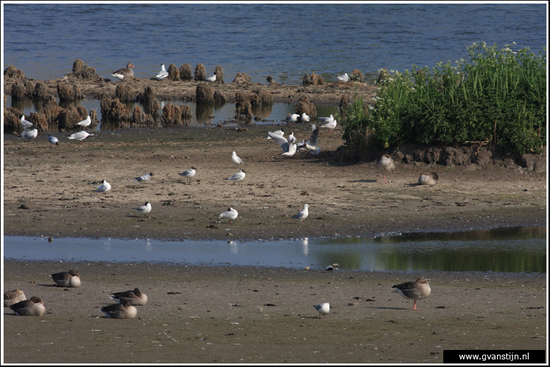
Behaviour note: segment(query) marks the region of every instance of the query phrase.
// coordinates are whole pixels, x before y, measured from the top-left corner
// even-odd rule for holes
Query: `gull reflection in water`
[[[145,251],[152,251],[153,247],[151,243],[150,239],[146,239],[145,247]]]
[[[106,242],[105,240],[103,243],[104,251],[110,251],[112,246],[110,240],[111,242],[111,238],[109,237],[108,237]]]
[[[228,241],[228,242],[230,246],[229,250],[231,254],[238,254],[238,245],[236,241],[232,240]]]
[[[308,237],[304,237],[301,239],[302,249],[303,254],[307,256],[309,252],[308,241]]]

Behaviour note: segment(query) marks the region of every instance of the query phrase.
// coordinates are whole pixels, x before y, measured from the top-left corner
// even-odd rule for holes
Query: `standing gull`
[[[188,185],[190,182],[191,178],[195,177],[196,171],[195,167],[191,167],[190,169],[184,171],[184,172],[178,174],[180,175],[187,178]]]
[[[89,126],[90,126],[91,122],[91,118],[89,114],[87,117],[87,118],[77,123],[77,125],[85,128]]]
[[[46,311],[43,300],[40,297],[34,296],[28,300],[24,300],[14,304],[9,307],[16,315],[23,316],[39,316],[43,315]]]
[[[320,117],[318,118],[321,122],[325,124],[329,122],[332,122],[334,119],[333,115],[331,113],[329,117]]]
[[[111,185],[105,180],[103,180],[101,185],[96,187],[97,189],[94,191],[99,192],[106,192],[110,190],[111,190]]]
[[[386,173],[389,173],[394,171],[395,169],[395,165],[393,159],[387,154],[385,154],[378,160],[377,165],[378,168],[383,174],[386,185],[388,182],[386,178]]]
[[[21,136],[29,141],[37,137],[38,133],[38,130],[35,128],[36,129],[28,130],[23,131],[22,135]]]
[[[240,171],[234,174],[230,177],[225,179],[226,180],[235,181],[234,184],[238,181],[239,181],[243,180],[246,176],[246,172],[245,171],[241,169]]]
[[[170,74],[166,71],[165,66],[163,63],[161,66],[161,69],[157,74],[155,78],[158,80],[161,80],[167,78],[169,75]]]
[[[231,224],[231,220],[235,220],[238,216],[238,212],[234,209],[230,207],[228,210],[224,212],[219,215],[219,218],[228,218],[229,220],[228,224]]]
[[[112,73],[111,76],[112,76],[118,79],[122,80],[127,77],[133,77],[135,72],[131,69],[136,67],[131,63],[128,63],[126,67],[127,68],[122,68]]]
[[[303,209],[293,216],[294,219],[299,219],[301,224],[303,224],[303,220],[307,218],[309,214],[308,211],[309,205],[307,204],[305,204]]]
[[[20,120],[22,125],[25,129],[29,128],[33,126],[33,123],[25,119],[25,115],[22,115]]]
[[[57,286],[64,287],[79,287],[81,284],[81,278],[80,273],[76,270],[70,270],[67,272],[62,272],[51,274],[52,279],[56,284]]]
[[[304,112],[301,116],[300,118],[302,122],[310,122],[310,116],[308,115]]]
[[[323,316],[329,313],[330,309],[330,304],[327,302],[319,304],[313,306],[319,313],[319,317],[320,319],[322,314]]]
[[[283,152],[282,155],[286,157],[290,157],[294,155],[296,153],[297,149],[297,145],[294,143],[290,143],[289,146],[289,148],[287,152]]]
[[[148,202],[145,203],[145,204],[139,207],[135,208],[135,210],[136,210],[143,214],[145,218],[145,214],[147,214],[151,212],[152,208],[150,203]]]
[[[233,151],[232,154],[231,158],[234,163],[238,165],[242,164],[244,163],[242,159],[238,156],[237,155],[235,151]]]
[[[349,77],[347,73],[342,74],[344,75],[337,75],[337,79],[342,82],[347,82],[349,79]]]
[[[414,300],[413,310],[417,310],[416,305],[417,300],[423,299],[428,297],[431,293],[431,289],[427,279],[419,278],[415,281],[407,282],[400,284],[395,285],[391,288],[396,288],[395,292],[399,293],[402,296],[407,299]]]
[[[312,123],[312,131],[309,137],[307,143],[304,139],[301,143],[297,144],[297,148],[300,149],[306,149],[313,152],[317,152],[320,151],[320,147],[317,147],[318,143],[318,137],[319,131],[316,125]]]
[[[272,138],[280,147],[283,151],[283,153],[288,152],[289,148],[289,143],[287,139],[282,136],[276,134],[272,132],[268,132],[268,136]],[[293,134],[290,135],[294,138]]]

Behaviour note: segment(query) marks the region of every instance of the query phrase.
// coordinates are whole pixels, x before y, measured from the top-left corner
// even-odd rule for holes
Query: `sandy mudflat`
[[[36,363],[236,362],[264,363],[301,362],[322,363],[441,362],[444,349],[545,349],[546,341],[546,276],[469,273],[412,274],[344,271],[331,272],[262,268],[90,263],[33,263],[11,261],[4,264],[4,288],[21,288],[30,296],[42,296],[49,313],[39,318],[14,316],[4,308],[4,361]],[[311,236],[361,235],[420,230],[451,230],[546,224],[546,174],[499,163],[488,166],[429,167],[423,163],[399,164],[386,185],[373,162],[336,165],[330,157],[342,143],[337,132],[320,131],[321,155],[314,157],[304,153],[285,160],[278,145],[264,137],[275,126],[249,126],[244,129],[216,128],[131,129],[117,132],[103,131],[80,144],[59,133],[60,147],[50,145],[45,134],[28,143],[12,135],[4,137],[4,234],[54,237],[69,236],[187,239],[248,239]],[[139,287],[151,297],[149,303],[139,309],[138,320],[114,320],[98,317],[98,309],[109,302],[109,292],[125,290]],[[391,286],[424,275],[432,280],[432,296],[418,304],[422,311],[412,312],[412,303],[391,292]],[[50,273],[76,268],[84,275],[82,288],[67,290],[51,286]],[[238,170],[229,157],[234,149],[244,160],[248,178],[235,185],[224,180]],[[421,171],[438,171],[441,183],[432,187],[415,185]],[[313,304],[330,301],[333,311],[324,319],[318,319]],[[230,206],[241,213],[231,226],[217,217]],[[153,205],[150,218],[143,218],[133,209],[149,200]],[[287,126],[301,140],[309,135],[310,125]],[[308,202],[311,214],[301,225],[292,218]],[[177,174],[194,165],[198,174],[190,184]],[[104,178],[112,184],[112,190],[104,194],[93,192]],[[153,181],[139,184],[132,178],[153,171]]]
[[[170,265],[32,262],[9,261],[4,265],[6,289],[22,288],[28,296],[39,295],[44,299],[48,313],[40,317],[14,317],[8,309],[4,308],[4,362],[37,363],[224,363],[441,363],[445,349],[480,349],[499,350],[522,349],[546,349],[546,276],[473,273],[423,273],[431,279],[432,296],[418,302],[419,311],[412,311],[412,302],[392,292],[392,285],[410,280],[412,276],[404,273],[306,270],[244,267],[202,267]],[[101,317],[98,311],[101,306],[110,304],[109,293],[138,287],[150,297],[147,305],[138,307],[138,319],[117,320]],[[66,289],[53,286],[48,274],[76,268],[82,273],[83,283],[80,288]],[[331,313],[322,320],[312,306],[325,301],[331,303]]]

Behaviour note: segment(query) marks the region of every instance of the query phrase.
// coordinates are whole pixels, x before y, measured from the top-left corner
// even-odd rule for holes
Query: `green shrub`
[[[451,62],[439,63],[433,69],[413,67],[412,73],[406,70],[402,73],[391,71],[389,80],[379,89],[378,98],[371,112],[365,107],[362,100],[357,96],[342,124],[344,128],[344,140],[351,149],[379,149],[389,147],[396,148],[406,143],[437,144],[461,144],[473,141],[487,141],[492,148],[499,148],[518,154],[529,152],[540,153],[546,144],[546,56],[542,52],[537,56],[526,48],[513,52],[508,45],[498,51],[496,44],[489,48],[484,42],[467,47],[471,58],[470,64],[461,59],[453,67]]]

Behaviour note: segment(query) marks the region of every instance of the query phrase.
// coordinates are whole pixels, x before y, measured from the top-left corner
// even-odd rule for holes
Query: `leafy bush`
[[[419,68],[414,65],[412,73],[406,70],[402,73],[391,71],[389,76],[380,87],[377,100],[371,112],[365,107],[362,100],[357,95],[342,124],[344,128],[344,140],[352,149],[398,147],[405,143],[436,144],[459,144],[475,141],[485,141],[493,148],[501,148],[512,153],[521,154],[528,152],[540,153],[546,144],[546,56],[542,52],[537,56],[525,48],[514,53],[508,45],[498,51],[496,44],[490,47],[484,43],[468,46],[471,62],[457,61],[454,67],[450,62],[437,64],[435,68]]]

